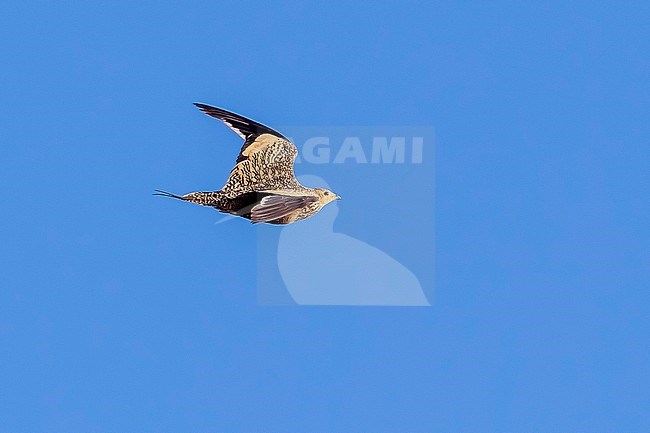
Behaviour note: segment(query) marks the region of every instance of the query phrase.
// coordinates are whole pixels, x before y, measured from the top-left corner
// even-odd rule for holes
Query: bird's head
[[[331,191],[328,190],[323,188],[315,188],[316,193],[319,195],[319,201],[323,206],[332,201],[341,199],[341,197]]]

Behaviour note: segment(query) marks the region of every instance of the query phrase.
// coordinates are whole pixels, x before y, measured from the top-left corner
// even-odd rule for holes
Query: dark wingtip
[[[223,116],[231,113],[213,106],[201,103],[195,102],[192,104],[201,110],[200,111],[207,115],[211,117],[215,117],[219,119],[223,120]]]
[[[215,107],[209,106],[209,105],[197,102],[194,102],[193,105],[194,105],[201,110],[204,111],[214,108]]]

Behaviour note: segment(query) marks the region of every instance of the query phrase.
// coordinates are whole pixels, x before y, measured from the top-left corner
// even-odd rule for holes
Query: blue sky
[[[650,430],[649,281],[650,266],[649,193],[650,7],[642,2],[386,2],[381,4],[294,2],[56,2],[3,2],[0,8],[0,150],[2,207],[0,233],[0,432],[412,432],[546,431],[637,432]],[[238,137],[196,111],[193,101],[213,103],[273,125],[432,125],[436,130],[435,193],[435,302],[431,308],[260,307],[256,304],[255,231],[243,222],[215,225],[216,212],[150,196],[155,187],[180,192],[219,186],[233,161],[224,150]],[[400,213],[395,213],[388,237],[400,233]],[[352,203],[341,202],[340,216]]]

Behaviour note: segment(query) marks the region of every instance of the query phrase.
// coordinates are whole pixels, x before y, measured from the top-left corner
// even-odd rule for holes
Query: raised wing
[[[312,196],[298,196],[276,195],[271,195],[263,198],[260,203],[253,207],[251,211],[251,220],[253,223],[266,222],[270,222],[286,216],[297,210],[317,201],[317,198]]]
[[[265,134],[289,141],[283,135],[272,129],[266,126],[237,114],[215,107],[200,103],[193,104],[206,114],[222,121],[232,130],[245,140],[236,161],[238,163],[246,159],[250,150],[246,151],[257,142],[259,137]]]
[[[231,170],[228,180],[221,191],[231,198],[250,192],[301,188],[295,177],[293,165],[298,152],[296,146],[285,137],[270,128],[244,117],[219,108],[197,103],[196,105],[205,113],[222,121],[245,140],[237,159],[235,167]]]

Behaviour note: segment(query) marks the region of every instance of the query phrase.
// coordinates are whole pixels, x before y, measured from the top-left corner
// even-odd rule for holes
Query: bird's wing
[[[309,196],[285,195],[272,195],[264,197],[251,211],[251,221],[254,223],[273,221],[286,216],[297,210],[317,201],[317,197]]]
[[[222,121],[245,140],[236,161],[236,165],[231,171],[229,178],[221,191],[231,197],[253,191],[280,189],[291,189],[299,186],[293,170],[293,164],[298,152],[294,144],[278,132],[261,124],[231,112],[203,104],[194,104],[205,113]]]
[[[198,108],[206,114],[222,121],[237,134],[245,140],[236,161],[238,163],[248,158],[250,152],[254,151],[256,142],[259,146],[259,138],[267,134],[275,138],[283,139],[288,141],[283,135],[272,129],[266,126],[237,114],[215,107],[199,103],[194,103]]]

